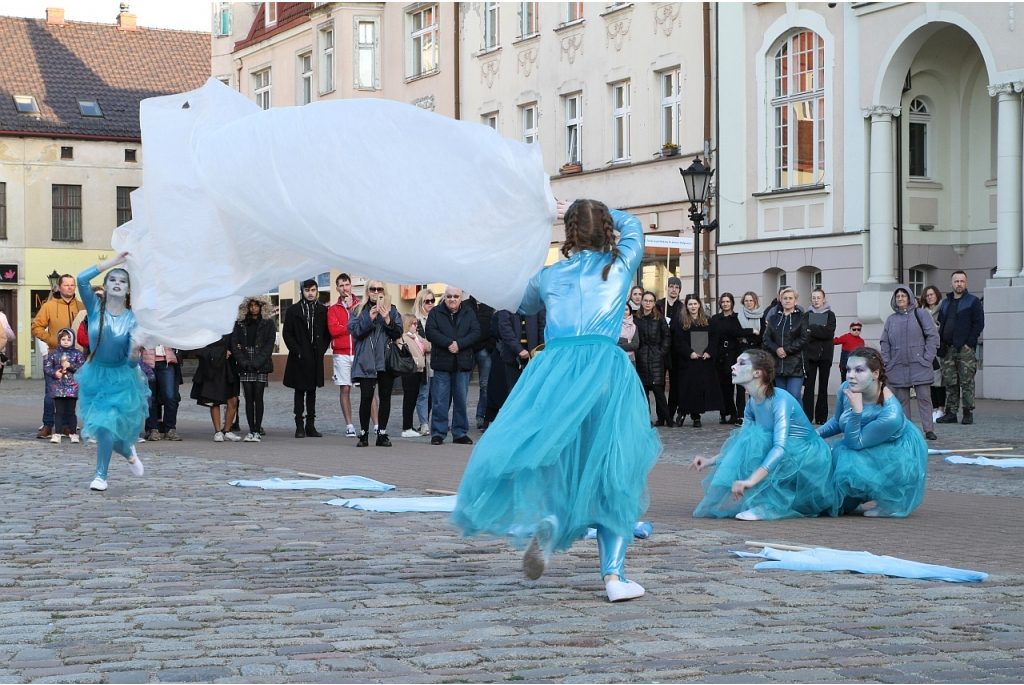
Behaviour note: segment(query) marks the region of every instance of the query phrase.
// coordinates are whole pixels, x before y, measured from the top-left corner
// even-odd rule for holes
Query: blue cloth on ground
[[[638,522],[634,528],[633,533],[634,538],[644,539],[648,538],[653,531],[653,527],[651,523],[647,522]],[[597,528],[588,528],[584,539],[597,539]]]
[[[770,568],[803,571],[850,571],[860,573],[929,580],[941,580],[951,582],[981,582],[989,576],[985,573],[905,560],[889,556],[878,556],[865,551],[859,552],[822,548],[803,551],[784,551],[765,546],[760,553],[732,551],[735,555],[746,558],[753,557],[768,559],[755,565],[755,569]]]
[[[324,502],[326,504],[368,511],[397,513],[412,512],[451,512],[455,509],[456,495],[446,496],[376,498],[335,499]]]
[[[968,464],[990,466],[1005,468],[1024,467],[1024,458],[1010,458],[992,459],[982,456],[970,458],[959,455],[952,455],[944,459],[945,462],[957,464]]]
[[[342,477],[337,476],[325,477],[314,480],[303,479],[293,480],[287,480],[275,477],[263,480],[238,480],[229,482],[231,486],[248,487],[256,487],[266,490],[297,490],[312,489],[384,491],[394,490],[395,486],[360,476],[351,475]]]

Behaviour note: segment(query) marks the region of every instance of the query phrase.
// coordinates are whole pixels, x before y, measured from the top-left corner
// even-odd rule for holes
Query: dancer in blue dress
[[[925,491],[928,448],[921,431],[907,419],[899,401],[886,386],[885,370],[880,353],[872,348],[862,347],[851,353],[847,363],[847,379],[840,387],[834,416],[817,431],[822,437],[827,438],[843,433],[843,437],[832,443],[834,467],[833,485],[843,512],[863,511],[863,516],[906,517],[923,501]],[[864,510],[859,505],[873,500],[877,506]]]
[[[617,346],[628,289],[645,250],[641,221],[593,200],[578,200],[570,206],[559,202],[559,217],[565,216],[565,259],[542,270],[530,282],[519,312],[533,315],[546,306],[545,349],[530,362],[497,417],[477,444],[460,484],[452,522],[469,535],[485,533],[512,538],[518,547],[529,545],[522,562],[525,574],[533,580],[542,576],[551,552],[566,550],[591,527],[596,527],[603,579],[610,602],[640,597],[645,589],[625,577],[624,558],[636,524],[649,504],[646,479],[662,448],[656,429],[651,428],[648,404],[635,369],[624,351]]]
[[[702,483],[705,495],[694,512],[693,516],[718,518],[733,517],[742,520],[768,520],[838,514],[835,498],[831,485],[832,458],[828,445],[818,436],[799,403],[790,393],[777,391],[774,385],[775,361],[773,356],[762,350],[749,350],[740,355],[732,370],[733,384],[742,385],[750,396],[745,408],[742,427],[732,432],[718,455],[710,459],[698,456],[690,467],[700,470],[709,465],[716,465]]]
[[[131,340],[131,334],[136,324],[133,312],[126,307],[129,291],[129,274],[123,269],[112,269],[104,279],[105,298],[101,300],[93,292],[90,281],[105,270],[123,263],[127,252],[83,271],[77,276],[78,289],[88,311],[89,339],[93,344],[90,356],[76,376],[79,386],[79,413],[84,425],[81,435],[94,438],[98,444],[95,477],[89,487],[93,490],[102,491],[107,489],[107,472],[112,453],[116,451],[127,459],[131,472],[140,477],[143,473],[143,464],[136,453],[134,445],[148,415],[149,386],[138,366],[141,348]]]

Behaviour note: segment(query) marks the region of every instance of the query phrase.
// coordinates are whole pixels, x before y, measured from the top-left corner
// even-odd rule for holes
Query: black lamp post
[[[56,290],[59,284],[60,278],[60,274],[55,270],[47,277],[48,279],[51,293]]]
[[[687,169],[680,169],[689,203],[690,201],[689,217],[693,224],[694,234],[694,287],[693,292],[698,299],[703,300],[700,287],[701,277],[699,250],[699,239],[702,232],[709,233],[718,227],[718,219],[705,226],[704,223],[705,217],[703,205],[707,202],[711,178],[714,172],[706,167],[697,156]]]

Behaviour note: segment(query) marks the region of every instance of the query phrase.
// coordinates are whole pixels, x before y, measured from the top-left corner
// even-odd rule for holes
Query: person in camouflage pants
[[[950,349],[942,360],[941,365],[942,382],[947,391],[947,398],[945,412],[954,416],[958,412],[962,394],[962,402],[965,415],[971,415],[975,407],[975,377],[977,369],[977,358],[974,349],[966,345],[956,349]]]
[[[972,424],[974,419],[973,413],[975,406],[975,376],[977,369],[977,359],[976,352],[980,336],[984,328],[984,310],[980,299],[967,291],[967,276],[962,270],[953,272],[951,280],[952,291],[943,299],[938,316],[940,343],[940,351],[945,350],[940,366],[944,385],[947,391],[945,413],[935,423],[957,423],[957,412],[962,398],[964,412],[961,424]]]

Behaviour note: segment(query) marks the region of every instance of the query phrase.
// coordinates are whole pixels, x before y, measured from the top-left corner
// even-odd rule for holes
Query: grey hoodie
[[[880,346],[889,386],[900,388],[931,384],[934,378],[932,363],[938,348],[939,336],[931,315],[917,307],[915,298],[907,286],[899,285],[894,290],[891,303],[894,313],[887,318],[880,339]],[[897,307],[895,298],[900,289],[907,293],[909,302],[906,308]]]

